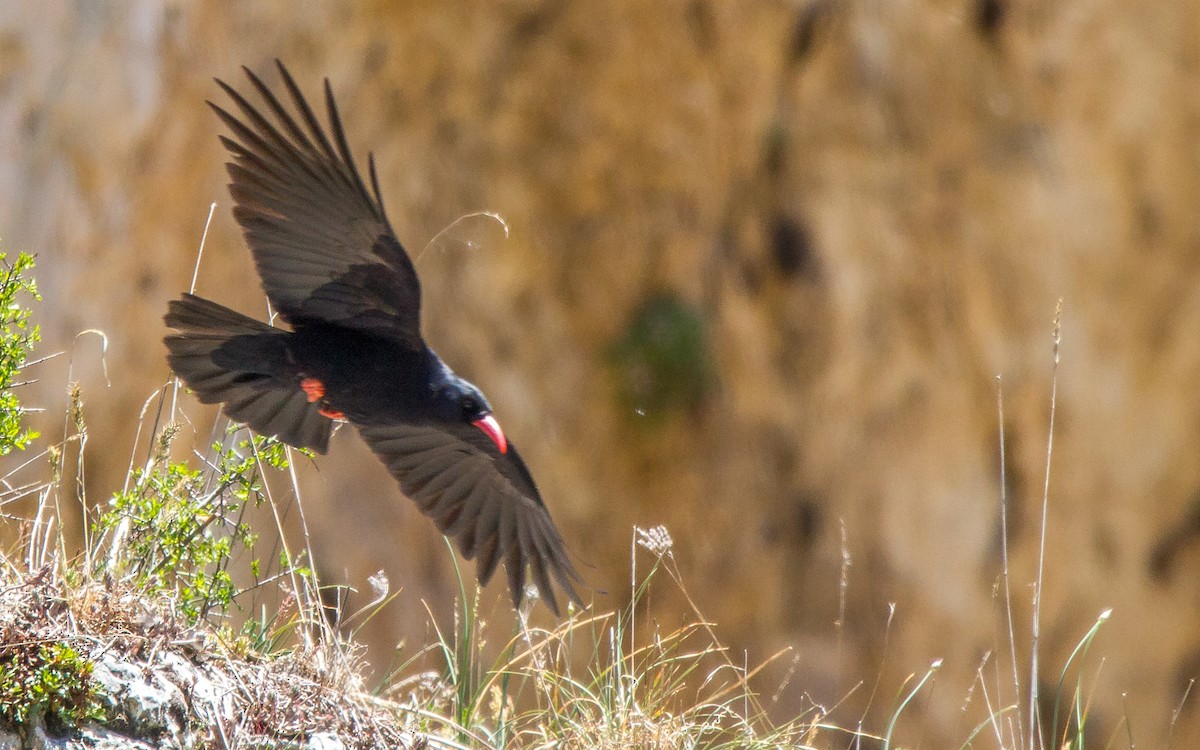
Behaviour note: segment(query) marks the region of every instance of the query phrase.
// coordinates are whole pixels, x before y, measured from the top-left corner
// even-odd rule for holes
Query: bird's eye
[[[471,418],[477,415],[482,410],[478,401],[470,396],[464,396],[460,402],[464,418]]]

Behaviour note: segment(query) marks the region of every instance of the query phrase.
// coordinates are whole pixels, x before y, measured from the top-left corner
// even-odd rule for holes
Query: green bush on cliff
[[[22,384],[20,376],[29,352],[40,338],[38,325],[30,325],[31,310],[23,305],[26,299],[41,300],[36,283],[27,273],[35,266],[34,257],[21,252],[14,262],[10,262],[5,253],[0,253],[0,332],[0,455],[7,455],[15,449],[22,450],[39,434],[22,426],[25,412],[14,390]]]

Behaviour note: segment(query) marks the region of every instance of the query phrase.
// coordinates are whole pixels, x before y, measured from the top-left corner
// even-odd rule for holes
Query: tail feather
[[[164,322],[179,332],[165,337],[169,365],[203,403],[222,403],[229,417],[248,425],[259,433],[274,435],[288,444],[326,453],[333,422],[318,412],[319,404],[309,403],[305,394],[298,386],[299,373],[290,371],[286,346],[287,333],[200,297],[186,293],[182,298],[171,302]]]
[[[164,320],[168,326],[186,333],[193,333],[211,336],[226,336],[240,334],[285,333],[266,324],[211,301],[189,293],[184,293],[181,299],[171,301]]]

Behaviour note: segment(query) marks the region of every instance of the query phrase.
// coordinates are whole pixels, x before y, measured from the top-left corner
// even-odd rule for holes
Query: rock
[[[305,750],[345,750],[345,745],[337,735],[333,733],[317,733],[310,736],[305,746]]]
[[[100,727],[84,727],[63,737],[53,737],[48,735],[42,726],[35,729],[30,746],[31,750],[159,750],[159,746],[131,738],[122,734]]]
[[[186,724],[187,703],[181,686],[172,682],[170,673],[157,669],[144,669],[131,664],[119,662],[114,655],[106,655],[97,663],[94,676],[114,702],[123,722],[132,734],[139,736],[157,736],[180,737]]]

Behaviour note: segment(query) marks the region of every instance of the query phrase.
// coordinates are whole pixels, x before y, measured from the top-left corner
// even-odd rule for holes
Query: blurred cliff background
[[[209,203],[217,202],[196,291],[248,313],[265,315],[265,302],[228,204],[218,123],[203,101],[220,97],[212,76],[239,83],[242,63],[274,82],[273,57],[282,58],[312,98],[330,78],[356,155],[376,154],[386,209],[423,275],[426,336],[448,362],[487,391],[509,436],[520,445],[602,608],[627,601],[631,529],[665,523],[692,597],[726,642],[753,663],[792,646],[763,676],[766,692],[787,678],[778,708],[845,699],[837,717],[852,724],[880,677],[870,726],[879,729],[905,676],[944,658],[936,688],[909,717],[908,738],[954,747],[970,732],[962,708],[985,653],[1008,641],[1002,632],[998,375],[1003,385],[1010,556],[1019,645],[1027,643],[1046,457],[1055,301],[1065,301],[1041,632],[1043,679],[1051,687],[1072,648],[1106,607],[1114,612],[1093,649],[1091,726],[1102,742],[1129,726],[1137,743],[1160,747],[1200,658],[1200,1],[1142,4],[1115,0],[680,0],[409,2],[58,2],[0,4],[0,250],[37,252],[45,352],[69,349],[88,410],[88,494],[102,503],[124,478],[142,406],[168,378],[161,342],[165,303],[188,287]],[[426,639],[425,599],[439,617],[449,615],[456,586],[444,543],[347,429],[328,455],[300,472],[323,580],[370,592],[366,577],[382,568],[402,595],[363,630],[382,666],[397,641]],[[67,358],[44,364],[24,401],[46,408],[42,431],[61,438]],[[486,209],[505,217],[511,237],[475,225],[475,249],[427,244],[458,216]],[[1176,747],[1200,744],[1200,712],[1189,700],[1173,730]],[[674,625],[688,606],[667,586],[648,605],[653,618]],[[214,413],[188,401],[189,432],[207,442]],[[107,386],[95,337],[74,338],[85,328],[107,333]]]

